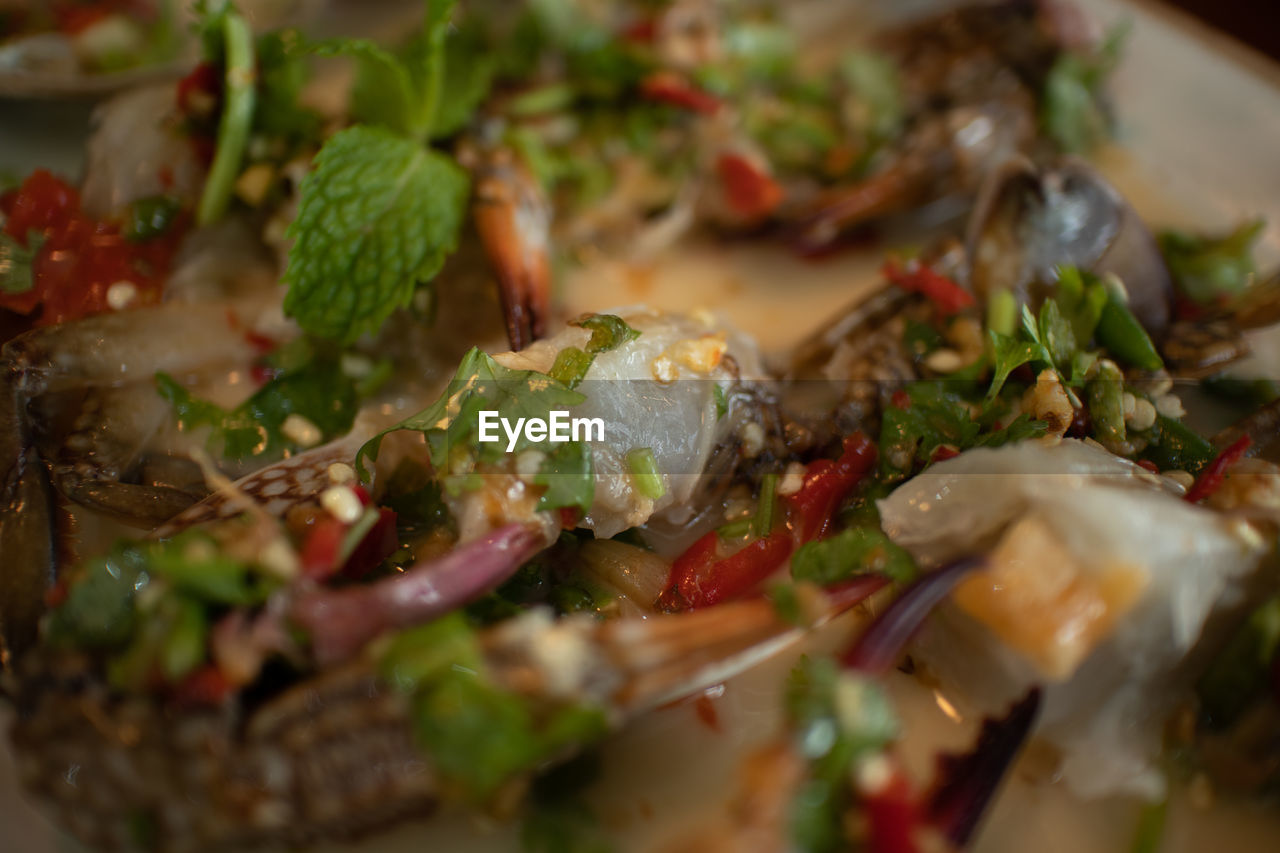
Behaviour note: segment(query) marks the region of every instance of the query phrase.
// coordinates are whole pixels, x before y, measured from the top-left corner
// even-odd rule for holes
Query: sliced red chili
[[[809,465],[800,490],[784,498],[789,508],[792,526],[798,542],[808,542],[822,537],[828,530],[833,512],[840,501],[848,495],[874,464],[876,452],[874,444],[862,433],[856,433],[845,439],[843,453],[838,460],[818,460]]]
[[[651,74],[641,81],[640,88],[641,94],[650,100],[669,104],[703,114],[712,114],[720,109],[722,102],[716,97],[694,86],[677,73],[666,71],[659,71]]]
[[[879,789],[869,793],[861,791],[861,804],[867,817],[868,849],[871,853],[917,853],[916,833],[920,824],[919,808],[911,784],[895,763],[890,779]]]
[[[974,297],[954,281],[938,273],[928,266],[915,261],[910,262],[905,268],[894,261],[887,261],[883,268],[883,273],[888,280],[905,291],[922,294],[933,303],[943,316],[948,316],[975,304]]]
[[[79,194],[73,187],[45,170],[37,170],[0,203],[0,211],[5,217],[4,233],[26,247],[35,234],[42,242],[32,261],[32,286],[24,292],[0,294],[0,307],[30,317],[32,325],[50,325],[112,310],[107,296],[113,284],[128,283],[133,289],[130,306],[158,303],[165,279],[183,229],[177,226],[162,236],[137,242],[127,241],[116,224],[94,221],[81,212]]]
[[[783,189],[762,166],[744,155],[732,152],[727,152],[720,155],[717,161],[717,171],[729,204],[736,213],[750,220],[760,220],[770,215],[783,200]]]
[[[172,694],[173,701],[180,707],[188,708],[217,706],[235,691],[235,686],[215,664],[208,664],[191,673],[176,686]]]
[[[665,603],[686,609],[695,609],[714,605],[740,597],[756,589],[760,583],[779,568],[790,555],[793,543],[786,531],[781,530],[755,540],[728,557],[719,560],[719,534],[713,531],[700,539],[674,562],[671,573],[668,594],[664,596]]]
[[[1205,468],[1184,497],[1186,501],[1196,503],[1210,496],[1220,488],[1228,468],[1242,458],[1252,444],[1252,439],[1247,435],[1243,435],[1224,450],[1213,460]]]
[[[931,462],[940,462],[960,455],[960,451],[954,447],[947,445],[941,445],[932,453]]]

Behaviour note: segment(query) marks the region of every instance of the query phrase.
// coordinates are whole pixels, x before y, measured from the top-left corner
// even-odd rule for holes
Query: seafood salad
[[[1200,230],[1125,198],[1109,167],[1126,103],[1111,92],[1130,35],[1064,0],[984,0],[896,15],[763,0],[431,0],[370,5],[367,33],[263,27],[237,3],[212,0],[174,11],[201,54],[179,79],[129,88],[96,105],[79,177],[39,167],[0,187],[0,689],[7,757],[25,798],[87,850],[202,851],[428,844],[445,849],[819,851],[1006,850],[1007,803],[1054,802],[1091,830],[1067,849],[1172,850],[1189,819],[1248,813],[1266,850],[1280,837],[1280,564],[1280,281],[1259,249],[1263,219]],[[695,264],[673,301],[656,281],[694,256],[759,263],[751,285],[807,300],[808,279],[829,278],[839,308],[778,336],[779,317],[753,321]],[[0,8],[4,29],[142,26],[127,2]]]

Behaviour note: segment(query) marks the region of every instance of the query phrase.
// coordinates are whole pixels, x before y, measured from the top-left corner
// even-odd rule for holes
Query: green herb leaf
[[[880,573],[899,583],[906,582],[917,576],[918,571],[910,555],[878,529],[866,527],[848,528],[837,535],[823,540],[804,544],[794,554],[791,561],[791,576],[798,581],[810,581],[826,588],[863,574]]]
[[[535,484],[545,486],[546,490],[539,499],[538,509],[576,508],[585,513],[589,510],[594,499],[595,483],[592,453],[589,444],[579,441],[572,441],[553,445],[553,449],[541,465],[534,479]]]
[[[284,277],[289,286],[284,308],[308,333],[348,343],[363,333],[376,331],[391,312],[410,303],[415,287],[433,278],[457,245],[469,189],[467,175],[450,159],[382,129],[356,126],[333,135],[318,155],[316,169],[303,181],[299,214],[287,233],[294,240]]]
[[[1111,135],[1111,121],[1102,104],[1102,88],[1118,64],[1128,29],[1127,23],[1112,27],[1098,50],[1088,52],[1064,52],[1057,59],[1047,75],[1041,102],[1041,122],[1048,136],[1067,153],[1085,154]]]
[[[653,452],[649,447],[631,449],[627,454],[626,459],[633,483],[639,493],[653,500],[661,498],[666,492],[666,486],[662,475],[658,468]]]
[[[986,395],[986,402],[989,406],[998,396],[1011,372],[1021,365],[1037,360],[1040,354],[1040,349],[1036,344],[1001,334],[989,328],[988,335],[991,342],[995,365],[991,384]]]
[[[1252,255],[1253,247],[1265,228],[1265,221],[1260,218],[1243,223],[1230,233],[1219,237],[1195,235],[1178,231],[1165,231],[1159,235],[1159,245],[1179,290],[1198,303],[1210,303],[1222,296],[1237,296],[1244,292],[1252,281],[1256,268]]]
[[[468,25],[460,28],[445,41],[442,91],[448,95],[439,101],[430,130],[431,138],[442,138],[452,136],[463,129],[489,94],[497,68],[498,59],[486,44],[479,27],[475,25]]]
[[[367,442],[357,454],[357,467],[365,477],[364,460],[375,458],[383,436],[392,431],[405,429],[424,432],[433,465],[447,476],[465,474],[476,461],[494,461],[506,454],[506,440],[483,443],[479,441],[479,414],[482,410],[491,411],[513,423],[522,417],[547,419],[552,409],[566,409],[584,401],[586,397],[542,373],[506,368],[478,348],[473,348],[463,359],[448,388],[436,402],[417,414],[384,431]],[[522,433],[514,452],[526,449],[531,445]]]
[[[569,324],[592,331],[592,335],[586,347],[586,351],[594,355],[609,351],[638,338],[641,333],[630,326],[618,316],[609,314],[589,314],[574,320]]]
[[[4,232],[0,230],[0,292],[7,294],[17,294],[29,292],[35,285],[34,273],[32,265],[44,241],[43,235],[35,231],[28,232],[25,246]]]
[[[303,449],[281,431],[285,421],[292,413],[301,416],[319,428],[323,442],[348,432],[353,422],[358,403],[355,382],[342,372],[337,360],[317,359],[303,364],[274,378],[234,409],[228,410],[195,397],[168,374],[160,373],[156,376],[158,391],[173,405],[179,426],[186,430],[208,425],[213,431],[210,441],[215,450],[228,458],[269,457]]]
[[[248,23],[241,15],[231,9],[227,4],[219,14],[225,59],[224,94],[214,157],[196,211],[197,225],[206,225],[218,221],[226,212],[243,159],[254,114],[256,97],[255,74],[256,66],[253,35]]]
[[[1280,644],[1280,598],[1273,598],[1254,611],[1199,681],[1197,691],[1204,711],[1215,730],[1225,728],[1235,721],[1253,699],[1267,688],[1272,663]]]

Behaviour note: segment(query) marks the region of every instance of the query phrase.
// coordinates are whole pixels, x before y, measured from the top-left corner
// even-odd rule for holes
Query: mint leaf
[[[444,45],[444,56],[442,90],[449,94],[438,102],[430,129],[430,137],[435,138],[448,137],[463,129],[479,106],[489,94],[497,68],[498,59],[485,43],[479,28],[475,26],[467,26],[450,35]]]
[[[25,246],[6,233],[0,231],[0,292],[7,294],[19,294],[28,292],[34,287],[35,281],[32,267],[35,257],[44,241],[44,236],[38,232],[32,231],[28,233]]]
[[[393,311],[408,304],[417,285],[433,278],[457,245],[470,185],[467,176],[451,159],[383,129],[357,126],[336,133],[318,153],[315,170],[303,181],[299,214],[287,233],[294,241],[283,280],[290,286],[283,307],[307,332],[348,344],[364,332],[375,332]]]
[[[426,139],[434,125],[445,73],[445,42],[454,0],[427,3],[427,13],[422,30],[399,51],[391,51],[367,39],[334,39],[314,45],[311,51],[322,56],[349,56],[357,61],[357,75],[351,97],[351,115],[357,121],[382,125],[418,141]],[[451,99],[459,94],[450,88]]]

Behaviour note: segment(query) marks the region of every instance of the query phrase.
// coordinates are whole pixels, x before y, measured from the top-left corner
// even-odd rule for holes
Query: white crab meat
[[[1037,683],[1046,687],[1038,734],[1061,752],[1063,778],[1079,795],[1099,795],[1123,791],[1155,795],[1162,787],[1153,767],[1168,706],[1188,677],[1184,667],[1215,615],[1242,605],[1264,549],[1250,529],[1219,513],[1186,503],[1143,469],[1096,446],[1073,440],[1053,444],[1032,441],[997,449],[974,449],[931,467],[880,502],[883,529],[927,568],[978,551],[989,554],[989,566],[965,579],[921,637],[914,656],[974,709],[993,712]]]
[[[574,418],[601,418],[604,423],[603,441],[591,441],[596,483],[593,505],[581,523],[607,538],[660,514],[679,522],[693,513],[690,503],[714,449],[743,426],[732,410],[722,418],[717,399],[738,377],[746,383],[765,377],[756,344],[710,315],[665,314],[645,309],[622,309],[611,312],[620,316],[641,336],[617,348],[598,355],[578,389],[588,399],[571,410]],[[517,353],[498,354],[494,359],[509,368],[548,372],[560,351],[568,346],[584,347],[592,333],[579,327],[568,328]],[[666,490],[656,501],[644,495],[633,480],[626,457],[631,450],[650,448]],[[464,513],[461,532],[466,539],[468,523]]]

